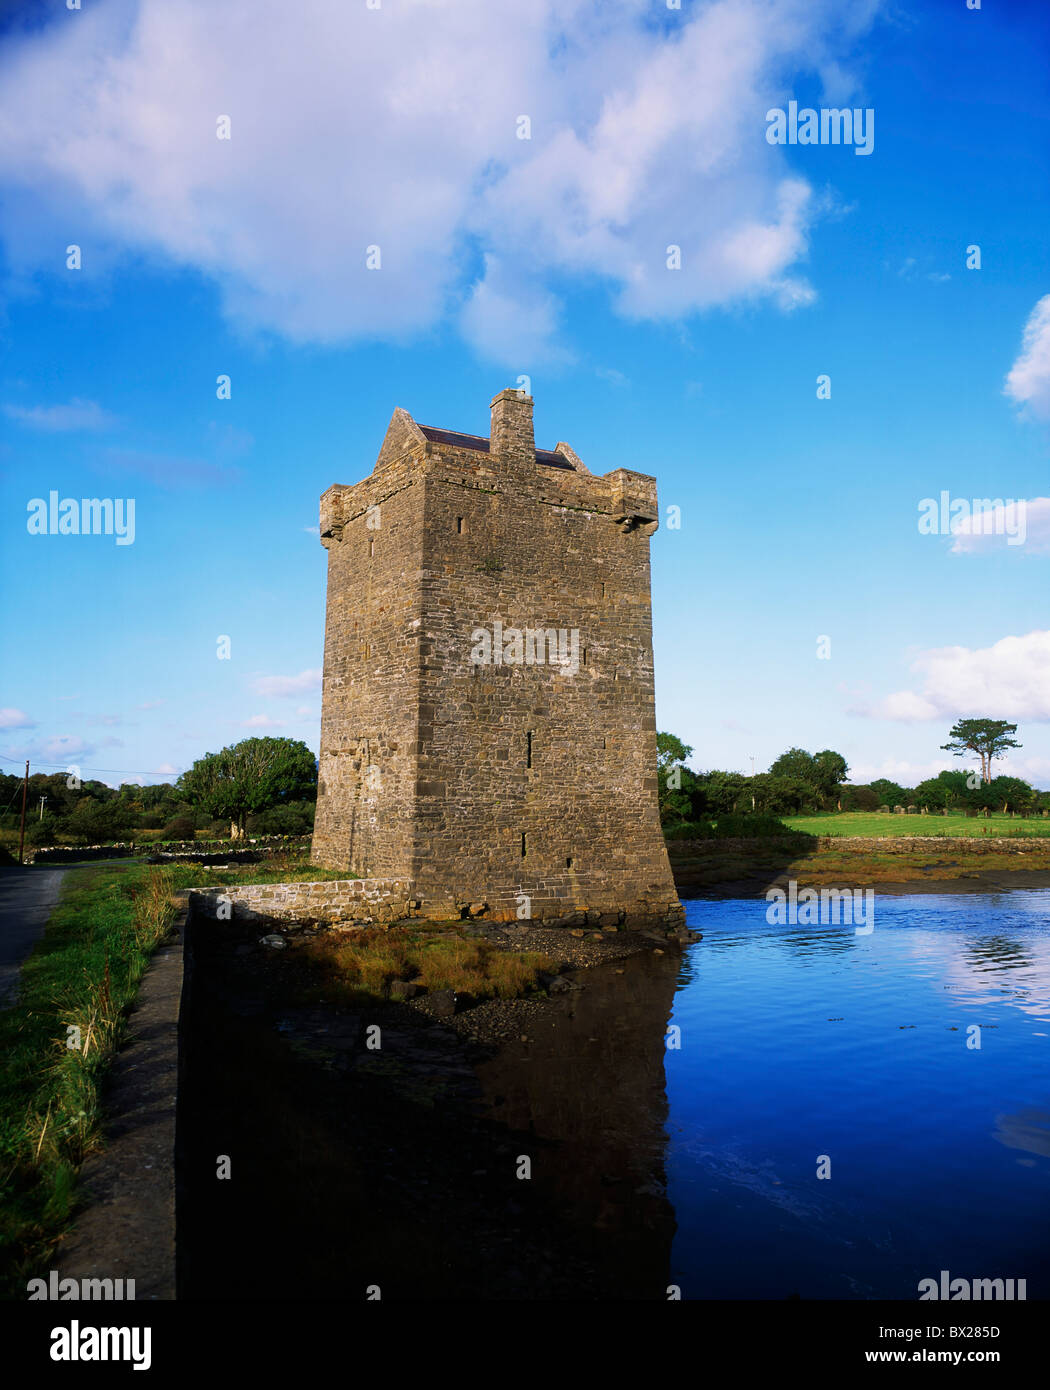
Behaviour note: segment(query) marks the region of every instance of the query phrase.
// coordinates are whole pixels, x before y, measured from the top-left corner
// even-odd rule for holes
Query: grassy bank
[[[83,1158],[98,1144],[102,1118],[101,1085],[153,949],[166,934],[175,916],[171,870],[137,865],[116,868],[100,865],[69,872],[61,899],[40,942],[22,968],[19,1001],[0,1016],[0,1297],[25,1298],[25,1280],[43,1264],[74,1211],[76,1175]]]
[[[1031,837],[1017,849],[986,849],[975,842],[972,850],[957,841],[927,848],[898,851],[888,842],[885,850],[844,845],[839,848],[787,837],[779,839],[680,841],[667,842],[678,891],[688,894],[758,893],[774,882],[793,880],[805,887],[900,885],[968,880],[976,886],[995,878],[1008,883],[1012,874],[1050,873],[1050,838]]]
[[[357,875],[341,870],[324,869],[295,854],[279,854],[258,862],[234,866],[229,869],[190,863],[173,863],[164,867],[169,876],[174,891],[207,887],[255,884],[313,882],[355,879]]]
[[[1011,838],[1020,837],[1050,837],[1050,818],[1034,817],[1027,819],[1017,819],[1005,814],[993,814],[988,817],[967,817],[965,813],[904,815],[862,812],[834,812],[822,814],[780,817],[781,821],[789,830],[803,832],[816,836],[826,835],[871,837],[914,836]]]

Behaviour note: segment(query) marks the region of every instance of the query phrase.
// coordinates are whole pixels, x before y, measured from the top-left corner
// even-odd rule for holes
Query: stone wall
[[[192,891],[190,897],[192,909],[201,916],[220,920],[266,918],[304,922],[373,922],[384,923],[420,916],[419,902],[410,897],[410,885],[407,881],[373,878],[204,888]]]
[[[493,402],[490,440],[420,426],[403,410],[396,411],[372,475],[356,485],[332,487],[321,500],[321,534],[329,559],[318,800],[313,861],[366,876],[406,879],[434,916],[454,917],[462,901],[486,900],[492,916],[560,917],[582,910],[658,918],[681,913],[661,832],[657,799],[649,544],[658,517],[655,479],[626,469],[593,476],[566,444],[538,452],[533,444],[531,399],[505,390]],[[578,668],[567,672],[548,660],[474,662],[475,634],[529,629],[564,633]]]
[[[190,892],[193,908],[199,916],[220,920],[263,920],[268,918],[299,922],[386,924],[412,919],[436,921],[463,920],[513,921],[519,919],[519,904],[509,895],[491,902],[458,898],[453,901],[430,902],[413,896],[413,885],[407,880],[371,878],[294,883],[204,887]],[[677,929],[682,923],[681,909],[635,912],[584,905],[578,908],[546,904],[537,917],[550,927],[615,926],[654,926]]]
[[[149,855],[166,861],[210,859],[214,862],[250,862],[261,857],[298,850],[305,853],[310,847],[310,837],[261,837],[256,839],[173,841],[144,841],[88,846],[49,846],[25,851],[25,862],[42,864],[102,860]]]

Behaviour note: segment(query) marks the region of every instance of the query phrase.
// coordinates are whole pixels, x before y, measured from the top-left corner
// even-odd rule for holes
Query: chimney
[[[517,465],[522,463],[535,464],[535,448],[533,430],[533,398],[515,389],[507,389],[500,392],[491,403],[490,455],[503,462]]]

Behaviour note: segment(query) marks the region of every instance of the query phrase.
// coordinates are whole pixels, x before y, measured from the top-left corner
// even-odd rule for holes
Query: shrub
[[[185,815],[175,817],[166,824],[161,831],[159,838],[165,841],[192,841],[195,836],[195,824],[192,817]]]
[[[307,801],[298,801],[272,807],[250,818],[248,822],[248,835],[269,836],[273,835],[294,836],[309,835],[313,830],[315,803]]]
[[[795,830],[785,825],[776,815],[759,813],[730,813],[688,823],[683,822],[675,826],[666,828],[666,837],[676,839],[694,838],[711,839],[736,838],[797,837],[812,839],[806,832]]]

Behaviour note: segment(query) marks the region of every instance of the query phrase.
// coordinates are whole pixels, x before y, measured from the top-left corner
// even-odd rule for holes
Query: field
[[[791,829],[817,835],[880,837],[890,836],[1001,837],[1035,836],[1050,837],[1050,818],[1033,817],[1026,820],[1003,814],[972,818],[963,813],[919,815],[902,815],[861,812],[843,812],[781,817],[783,823]]]

